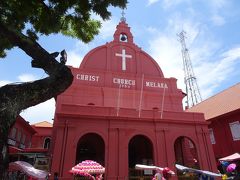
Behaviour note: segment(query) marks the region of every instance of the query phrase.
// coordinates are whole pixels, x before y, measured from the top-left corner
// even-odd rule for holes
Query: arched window
[[[119,38],[121,39],[118,39],[122,42],[128,42],[128,38],[126,34],[125,33],[121,33]]]
[[[129,175],[129,179],[153,179],[151,178],[153,175],[153,171],[151,170],[140,171],[135,169],[135,165],[137,164],[152,165],[154,164],[153,155],[153,145],[150,139],[143,135],[137,135],[133,137],[132,137],[130,141],[129,140],[128,151],[128,157]]]
[[[93,133],[89,133],[84,135],[79,139],[76,153],[76,164],[85,160],[93,160],[99,163],[104,166],[105,162],[105,145],[104,141],[100,135]]]
[[[44,144],[44,149],[49,149],[50,147],[51,140],[48,136],[46,139],[45,137]]]
[[[196,147],[194,142],[189,138],[184,136],[179,136],[175,141],[174,146],[176,163],[181,165],[197,169],[200,169],[198,156]],[[187,174],[186,174],[179,171],[177,173],[179,179],[186,179]],[[195,178],[197,178],[196,176]]]

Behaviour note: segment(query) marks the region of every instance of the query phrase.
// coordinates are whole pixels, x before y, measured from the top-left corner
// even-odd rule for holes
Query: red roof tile
[[[188,112],[201,112],[205,114],[205,118],[206,120],[225,114],[231,112],[240,108],[240,83],[237,84],[211,97],[192,107],[186,110]]]
[[[38,123],[32,124],[32,126],[39,127],[53,127],[53,124],[49,122],[45,121],[43,121]]]

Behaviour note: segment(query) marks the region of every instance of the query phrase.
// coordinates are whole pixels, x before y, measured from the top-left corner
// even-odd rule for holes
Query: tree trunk
[[[63,64],[57,61],[44,49],[36,42],[32,40],[26,36],[12,29],[8,28],[2,23],[0,21],[0,33],[7,37],[10,42],[16,46],[20,48],[33,58],[31,66],[42,69],[50,76],[46,78],[32,82],[30,82],[19,84],[12,84],[6,85],[0,88],[0,179],[3,179],[3,175],[8,165],[7,154],[3,153],[4,146],[7,145],[8,133],[11,127],[15,122],[17,115],[23,110],[29,107],[33,106],[57,96],[66,90],[71,84],[73,80],[73,76],[69,68]]]

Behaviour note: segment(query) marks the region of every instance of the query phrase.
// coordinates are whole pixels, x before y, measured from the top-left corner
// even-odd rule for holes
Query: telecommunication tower
[[[181,43],[182,47],[182,55],[184,71],[184,80],[186,91],[186,95],[187,101],[186,99],[187,108],[189,108],[197,104],[202,101],[202,100],[196,77],[195,77],[192,65],[189,54],[189,50],[187,49],[185,40],[186,36],[186,32],[184,31],[183,31],[178,34],[180,43]]]

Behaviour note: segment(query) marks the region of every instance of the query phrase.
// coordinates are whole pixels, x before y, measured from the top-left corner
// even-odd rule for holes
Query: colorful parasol
[[[228,173],[229,172],[233,172],[236,168],[236,164],[234,163],[232,163],[228,165],[226,169]]]
[[[78,164],[71,169],[70,172],[71,173],[74,175],[79,175],[83,176],[88,177],[91,179],[94,179],[92,175],[92,174],[96,174],[98,178],[100,174],[101,175],[105,172],[105,168],[103,166],[96,162],[91,160],[86,160],[84,161],[83,161]]]

